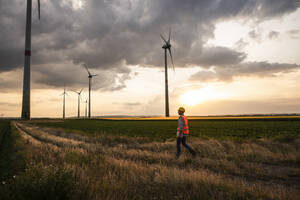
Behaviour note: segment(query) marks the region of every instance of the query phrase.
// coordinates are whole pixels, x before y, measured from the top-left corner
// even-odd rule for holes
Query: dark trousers
[[[182,145],[188,149],[190,153],[194,154],[196,152],[187,144],[186,143],[186,135],[183,135],[183,137],[177,137],[177,155],[180,155],[181,151],[181,142],[182,144]]]

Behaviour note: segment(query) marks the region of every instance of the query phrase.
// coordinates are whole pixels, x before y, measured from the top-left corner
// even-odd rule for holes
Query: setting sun
[[[223,99],[229,97],[229,94],[221,91],[218,91],[215,87],[211,86],[207,86],[199,90],[195,90],[189,91],[182,95],[180,99],[181,103],[191,106],[199,104],[206,101]]]

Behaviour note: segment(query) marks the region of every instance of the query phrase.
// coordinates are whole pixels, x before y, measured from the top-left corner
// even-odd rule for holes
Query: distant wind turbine
[[[169,32],[169,37],[167,41],[162,35],[160,35],[162,39],[165,43],[162,47],[164,49],[165,55],[165,113],[166,117],[169,117],[169,103],[168,86],[168,76],[167,59],[167,50],[169,50],[169,52],[171,59],[173,67],[173,70],[175,70],[172,56],[170,40],[171,34],[171,29]]]
[[[65,86],[64,88],[64,92],[62,93],[63,97],[63,119],[65,119],[65,95],[67,95]]]
[[[82,88],[80,91],[81,92],[79,92],[72,90],[74,92],[78,94],[78,118],[80,118],[80,102],[81,96],[80,96],[83,90]]]
[[[89,103],[88,108],[89,106],[88,111],[88,116],[90,119],[91,115],[91,86],[92,78],[95,76],[97,76],[97,74],[91,74],[89,70],[87,65],[85,64],[83,64],[88,73],[89,83]]]
[[[87,118],[87,110],[88,100],[86,100],[84,101],[85,105],[85,118]]]
[[[31,33],[32,13],[32,0],[27,0],[26,22],[25,46],[25,55],[23,81],[23,90],[22,109],[21,118],[23,119],[27,119],[29,120],[31,116],[30,113],[30,71],[31,43]],[[38,15],[40,21],[40,0],[38,0]]]

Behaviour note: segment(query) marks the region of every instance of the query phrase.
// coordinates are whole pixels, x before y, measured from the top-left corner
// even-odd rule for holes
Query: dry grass
[[[300,178],[300,140],[295,140],[289,143],[282,143],[270,140],[236,142],[229,140],[203,140],[197,139],[188,142],[198,151],[198,157],[192,158],[185,150],[179,160],[175,159],[175,141],[159,142],[148,142],[144,138],[136,139],[128,137],[99,136],[89,137],[73,133],[67,133],[60,129],[35,127],[31,125],[18,123],[17,126],[22,136],[30,145],[30,160],[35,163],[42,163],[44,167],[53,166],[59,166],[72,170],[77,185],[81,191],[76,197],[84,196],[88,199],[283,199],[296,199],[300,194],[299,182]]]

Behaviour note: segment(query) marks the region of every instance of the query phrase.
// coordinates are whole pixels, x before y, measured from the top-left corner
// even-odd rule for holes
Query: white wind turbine
[[[32,0],[27,0],[26,22],[25,46],[25,54],[24,69],[23,88],[22,108],[21,118],[23,119],[27,119],[29,120],[31,116],[30,113],[30,71],[31,43],[31,33],[32,13]],[[40,0],[38,0],[38,15],[40,21]]]
[[[83,64],[88,73],[89,83],[89,99],[88,108],[89,106],[88,111],[88,116],[90,119],[91,115],[91,88],[92,78],[95,76],[97,76],[97,74],[91,74],[89,70],[87,65],[85,64]]]
[[[169,103],[168,86],[168,76],[167,59],[167,50],[169,50],[169,52],[171,59],[173,67],[173,71],[174,70],[174,66],[173,61],[171,49],[170,39],[171,35],[171,29],[169,32],[169,37],[167,41],[162,35],[160,35],[162,39],[165,43],[162,47],[164,49],[165,55],[165,113],[166,117],[169,117]]]
[[[80,104],[81,94],[83,90],[82,88],[80,91],[81,92],[79,92],[72,90],[74,92],[77,94],[78,94],[78,118],[80,118]]]

